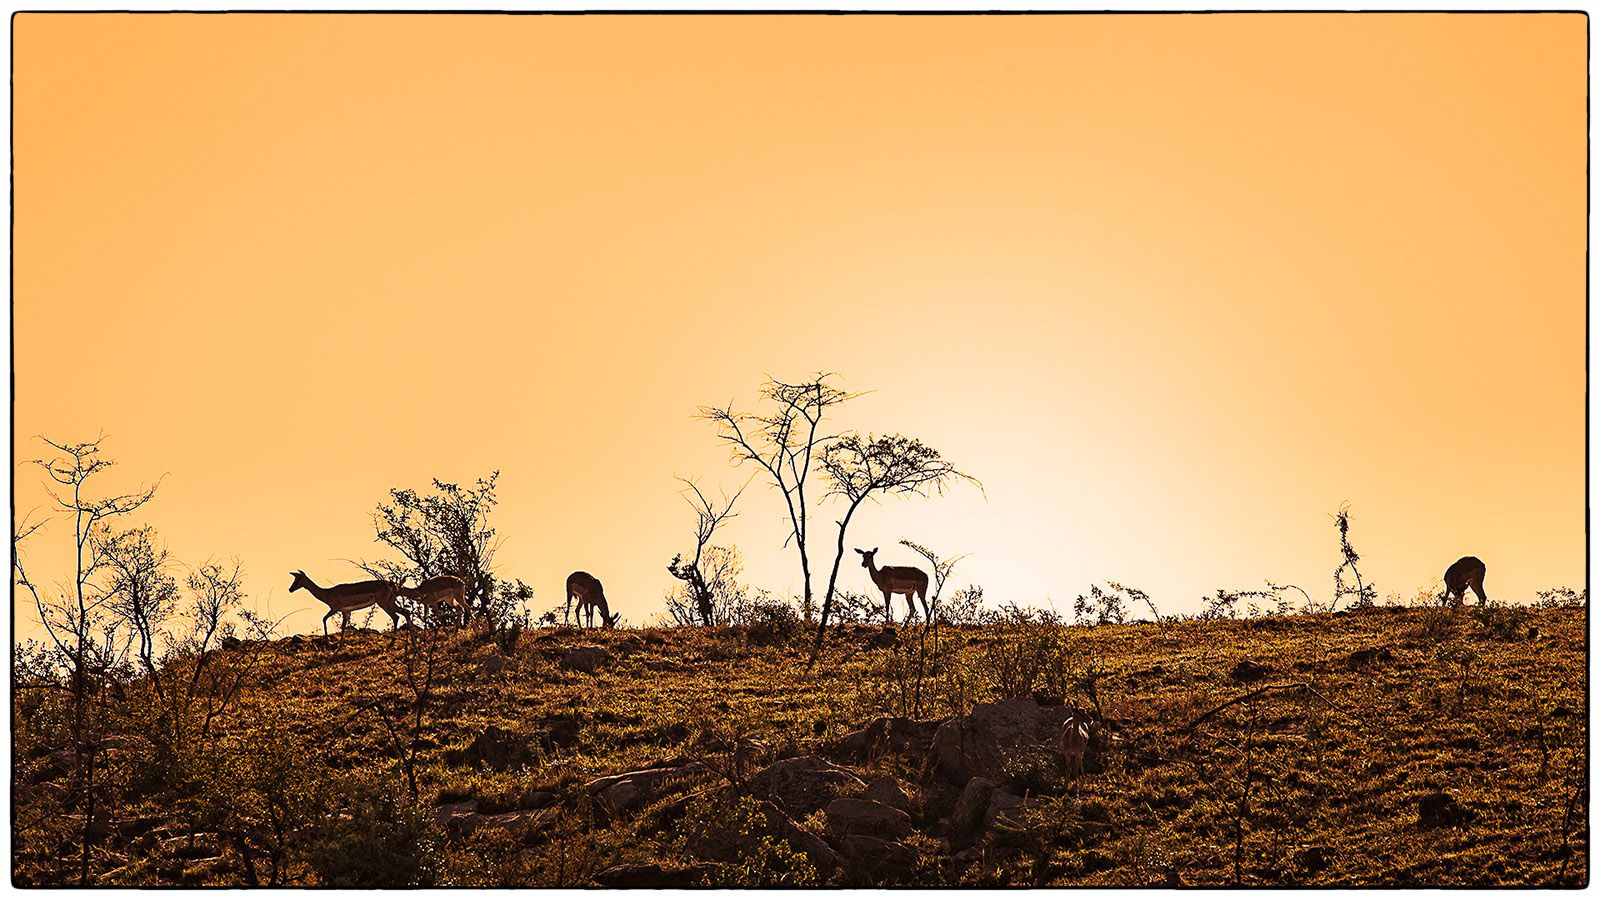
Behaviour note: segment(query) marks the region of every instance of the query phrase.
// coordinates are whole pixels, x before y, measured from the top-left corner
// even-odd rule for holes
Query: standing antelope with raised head
[[[882,593],[885,601],[886,621],[893,623],[892,606],[892,594],[904,594],[907,598],[909,622],[916,612],[913,596],[917,597],[926,608],[929,576],[919,568],[907,566],[894,566],[876,567],[875,555],[879,548],[868,551],[858,549],[854,551],[862,555],[862,566],[867,569],[872,580]]]
[[[291,593],[303,588],[329,607],[329,611],[323,618],[324,633],[328,635],[327,620],[337,613],[342,615],[341,631],[349,627],[350,613],[375,606],[389,614],[395,628],[399,627],[402,616],[409,625],[412,617],[395,602],[398,591],[393,583],[383,580],[374,580],[336,585],[326,588],[317,585],[302,571],[292,571],[293,581],[289,589]]]
[[[579,616],[587,615],[588,627],[593,627],[595,609],[599,610],[604,627],[608,629],[614,628],[621,615],[611,613],[605,596],[603,586],[598,579],[584,571],[576,571],[568,576],[566,584],[567,603],[566,616],[571,619],[573,602],[577,601]]]
[[[416,601],[423,606],[426,616],[431,620],[436,610],[441,608],[459,610],[465,606],[466,592],[464,582],[456,576],[445,574],[425,579],[415,587],[399,586],[398,594]]]
[[[1444,575],[1444,580],[1447,598],[1455,605],[1459,606],[1463,603],[1466,590],[1470,587],[1479,600],[1480,606],[1488,604],[1483,584],[1487,566],[1481,560],[1473,556],[1465,556],[1449,566]]]

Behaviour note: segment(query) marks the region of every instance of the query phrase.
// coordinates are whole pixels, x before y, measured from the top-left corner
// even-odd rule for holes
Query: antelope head
[[[875,563],[875,555],[879,548],[874,548],[871,550],[866,551],[856,548],[855,551],[862,556],[862,563],[863,568],[872,569]]]
[[[309,589],[311,582],[303,571],[292,571],[293,581],[288,591],[293,592],[304,588]]]

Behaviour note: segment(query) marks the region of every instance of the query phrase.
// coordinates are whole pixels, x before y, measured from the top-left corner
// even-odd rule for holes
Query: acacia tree
[[[683,581],[690,600],[699,615],[701,624],[707,626],[714,625],[714,595],[710,579],[706,578],[703,566],[705,554],[717,528],[728,519],[734,517],[733,507],[743,491],[743,487],[730,498],[724,495],[720,508],[706,497],[694,481],[680,478],[687,487],[685,497],[696,512],[696,545],[693,560],[684,563],[682,554],[676,554],[667,568],[670,574]],[[728,556],[724,554],[722,561],[725,567]],[[693,500],[686,495],[692,491]]]
[[[749,461],[757,464],[782,494],[791,529],[785,544],[793,540],[799,557],[803,589],[803,610],[813,610],[813,590],[808,548],[808,511],[806,487],[812,468],[829,436],[821,432],[822,423],[831,408],[857,396],[826,383],[833,373],[819,372],[803,383],[793,384],[770,379],[759,390],[761,397],[772,405],[774,411],[764,414],[734,412],[731,402],[723,407],[700,407],[699,416],[716,424],[719,438],[729,446],[734,466]]]
[[[936,450],[916,439],[896,434],[880,437],[850,432],[827,445],[821,456],[821,465],[830,485],[827,496],[843,496],[847,505],[839,526],[835,555],[821,612],[811,663],[820,652],[831,611],[848,528],[854,513],[865,500],[883,495],[918,495],[941,494],[955,481],[967,481],[982,488],[976,479],[958,470]]]
[[[89,495],[91,479],[116,463],[100,454],[103,437],[88,442],[72,443],[40,439],[57,453],[49,458],[33,460],[56,486],[46,491],[59,510],[73,520],[74,572],[71,582],[52,592],[42,588],[27,575],[21,545],[48,521],[30,523],[24,518],[13,531],[13,569],[17,584],[28,591],[66,679],[69,699],[68,734],[74,765],[68,793],[78,801],[82,823],[79,839],[79,884],[88,884],[93,838],[101,829],[96,821],[100,791],[98,766],[105,710],[103,685],[126,658],[130,642],[121,630],[122,622],[109,605],[110,594],[101,583],[107,563],[103,540],[112,520],[128,515],[151,500],[159,485],[144,486],[130,493],[99,497]]]

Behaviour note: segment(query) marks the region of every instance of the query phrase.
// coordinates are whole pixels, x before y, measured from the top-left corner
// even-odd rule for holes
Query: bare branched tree
[[[21,545],[45,523],[21,521],[13,531],[13,568],[17,584],[29,593],[44,629],[64,669],[70,698],[69,737],[75,761],[71,793],[80,800],[79,884],[88,884],[94,836],[101,830],[97,824],[98,762],[102,725],[95,713],[97,696],[103,684],[125,658],[132,643],[122,631],[123,622],[108,605],[112,596],[102,582],[106,566],[103,539],[112,521],[135,511],[152,499],[159,484],[141,487],[130,493],[98,497],[89,495],[91,479],[116,463],[100,454],[103,435],[92,441],[76,443],[40,439],[56,452],[50,458],[33,460],[56,486],[46,490],[59,511],[72,519],[75,557],[73,580],[56,591],[43,590],[27,573]]]
[[[934,622],[942,589],[956,565],[972,554],[964,553],[948,558],[942,559],[927,547],[903,538],[899,543],[926,559],[933,571],[933,590],[931,596],[924,600],[924,620],[930,623]]]
[[[667,568],[670,574],[684,582],[690,599],[700,618],[700,624],[710,626],[714,624],[714,593],[702,567],[703,557],[718,527],[728,519],[736,516],[732,509],[745,487],[740,488],[731,498],[724,494],[720,507],[708,499],[695,482],[689,479],[680,479],[686,486],[685,496],[696,513],[696,543],[693,560],[684,563],[682,554],[676,554]]]
[[[813,610],[813,590],[808,548],[808,508],[806,488],[812,468],[829,436],[821,431],[824,419],[832,407],[858,396],[827,384],[833,373],[819,372],[803,383],[793,384],[770,379],[760,388],[761,397],[774,408],[766,415],[734,412],[731,402],[723,407],[700,407],[699,416],[716,424],[719,437],[729,446],[735,466],[748,461],[757,464],[783,496],[791,530],[786,542],[793,541],[799,555],[803,588],[803,610]]]
[[[751,592],[737,580],[743,569],[743,557],[737,547],[711,545],[704,548],[698,570],[703,579],[706,595],[710,604],[711,625],[739,624],[750,612]],[[692,596],[690,586],[686,583],[668,590],[663,597],[667,620],[676,625],[695,626],[706,624],[702,608]]]
[[[244,608],[243,565],[237,558],[222,562],[208,562],[197,565],[187,578],[189,632],[175,648],[186,657],[187,683],[175,698],[180,707],[175,717],[179,745],[192,738],[184,737],[184,729],[194,728],[193,738],[202,753],[217,719],[225,713],[257,665],[262,648],[277,626]],[[225,661],[210,651],[236,638],[234,616],[242,618],[248,638],[253,642],[249,651]]]
[[[162,635],[162,626],[176,611],[179,593],[177,579],[169,572],[171,565],[167,548],[157,546],[154,527],[144,526],[117,531],[108,529],[96,538],[99,557],[103,559],[110,574],[106,586],[111,610],[124,621],[133,632],[138,658],[157,696],[164,696],[164,680],[156,658],[156,646]]]
[[[982,487],[976,479],[958,470],[937,451],[918,440],[897,434],[880,437],[851,432],[840,437],[823,448],[820,462],[830,486],[827,496],[840,496],[846,500],[844,515],[838,522],[836,551],[823,603],[811,659],[813,663],[820,652],[832,608],[839,570],[846,548],[845,541],[849,524],[855,512],[865,500],[883,495],[918,495],[941,494],[955,482],[964,481]]]
[[[382,698],[365,703],[352,714],[351,718],[370,708],[385,727],[391,750],[406,781],[406,798],[413,807],[419,799],[417,765],[420,752],[430,739],[428,711],[435,694],[443,657],[447,651],[443,630],[435,628],[408,629],[400,635],[400,659],[404,684],[411,696],[408,702],[395,698]]]

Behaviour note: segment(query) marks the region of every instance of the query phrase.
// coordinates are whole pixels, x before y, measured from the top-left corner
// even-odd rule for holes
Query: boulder
[[[911,834],[912,826],[910,816],[904,811],[873,800],[841,797],[828,804],[824,811],[830,832],[841,835],[868,835],[900,838]]]
[[[473,800],[436,804],[433,809],[434,818],[441,828],[450,829],[453,823],[476,813],[477,802]]]
[[[593,673],[610,662],[613,657],[605,648],[593,645],[584,645],[571,648],[562,653],[558,660],[558,665],[564,669],[588,673]]]
[[[941,720],[918,720],[902,717],[880,717],[869,724],[867,728],[845,735],[836,741],[830,750],[833,754],[847,759],[870,760],[886,754],[922,753],[928,747],[941,724]]]
[[[1016,829],[1024,825],[1027,812],[1043,805],[1046,801],[1040,798],[1024,797],[1007,790],[996,782],[985,778],[973,778],[962,791],[949,818],[949,837],[954,844],[967,844],[996,828]]]
[[[714,864],[700,863],[668,868],[654,863],[616,865],[601,871],[594,876],[594,881],[602,887],[619,888],[685,888],[705,886],[709,877],[717,868]]]
[[[749,780],[750,789],[755,795],[772,801],[789,815],[804,815],[822,808],[837,797],[859,794],[867,786],[856,775],[815,756],[805,756],[780,760],[755,773]]]
[[[838,851],[844,863],[848,884],[852,886],[873,885],[905,881],[915,873],[917,858],[915,850],[905,844],[865,835],[852,835],[838,840]]]
[[[670,792],[673,787],[686,781],[699,772],[700,766],[690,765],[664,767],[634,771],[606,776],[588,782],[584,787],[589,794],[597,799],[603,809],[614,817],[634,812]]]
[[[995,781],[980,777],[970,779],[957,799],[953,810],[949,818],[949,835],[953,841],[962,841],[979,832],[983,825],[992,797],[999,787]]]
[[[524,809],[495,813],[486,813],[478,811],[478,801],[467,800],[436,805],[433,809],[434,819],[443,831],[456,836],[467,836],[481,828],[490,827],[513,831],[520,827],[536,825],[553,817],[553,810]]]
[[[1240,661],[1230,671],[1230,677],[1234,680],[1241,683],[1250,683],[1261,679],[1273,671],[1271,667],[1248,658]]]
[[[939,726],[923,762],[919,780],[925,785],[939,783],[955,786],[965,786],[974,776],[1002,780],[1008,762],[1019,756],[1047,752],[1054,753],[1061,726],[1069,718],[1093,719],[1091,712],[1066,705],[1045,705],[1031,698],[1014,698],[1008,700],[975,706],[967,716],[948,719]],[[1089,759],[1096,760],[1103,747],[1102,731],[1097,725],[1091,737]]]
[[[1016,829],[1023,826],[1028,812],[1043,805],[1047,801],[1037,797],[1024,797],[1007,791],[1002,788],[993,793],[984,814],[981,829],[984,833],[997,828]]]
[[[973,726],[963,719],[955,718],[945,722],[936,733],[920,770],[920,779],[924,784],[934,781],[940,781],[951,785],[964,784],[983,774],[1000,776],[1003,766],[1000,746],[991,732]]]
[[[859,797],[864,800],[869,800],[884,804],[910,814],[912,807],[910,799],[893,776],[886,775],[872,781]]]

